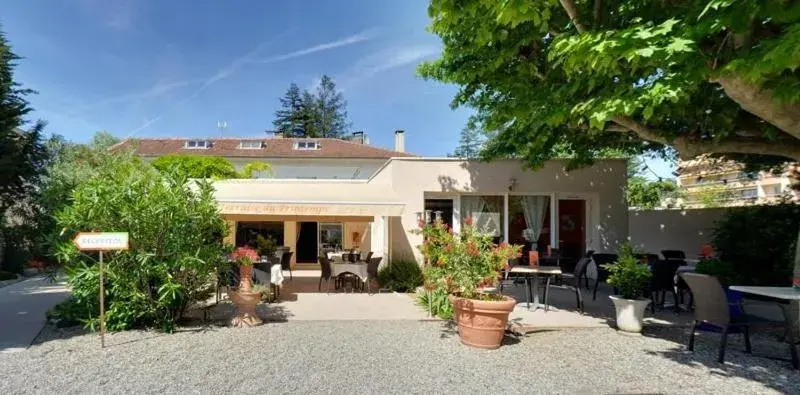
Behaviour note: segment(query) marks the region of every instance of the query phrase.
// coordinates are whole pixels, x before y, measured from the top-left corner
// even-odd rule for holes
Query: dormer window
[[[189,140],[185,142],[185,144],[184,148],[189,149],[206,149],[211,148],[211,142],[207,140]]]
[[[257,140],[245,140],[241,141],[238,147],[240,149],[261,149],[265,146],[264,145],[263,141]]]
[[[293,147],[297,150],[315,150],[320,149],[320,144],[316,141],[299,141],[295,143],[295,147]]]

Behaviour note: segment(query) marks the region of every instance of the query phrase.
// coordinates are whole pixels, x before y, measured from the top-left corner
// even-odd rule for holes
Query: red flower
[[[424,220],[419,220],[418,223],[418,227],[421,228],[425,228],[426,224]]]
[[[237,260],[241,258],[248,258],[253,261],[260,259],[258,254],[253,248],[246,246],[242,246],[244,247],[239,247],[235,249],[233,253],[231,254],[232,258]]]
[[[473,220],[471,216],[466,218],[463,221],[464,225],[471,226],[473,224]]]

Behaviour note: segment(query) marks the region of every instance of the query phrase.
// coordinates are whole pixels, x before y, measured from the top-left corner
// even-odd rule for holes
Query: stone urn
[[[236,314],[231,321],[231,325],[235,327],[249,327],[261,325],[262,321],[257,314],[255,308],[262,298],[261,294],[252,290],[252,279],[253,261],[259,257],[253,249],[246,247],[240,247],[234,253],[234,257],[237,261],[239,265],[239,287],[228,290],[228,296],[234,304],[236,308]]]

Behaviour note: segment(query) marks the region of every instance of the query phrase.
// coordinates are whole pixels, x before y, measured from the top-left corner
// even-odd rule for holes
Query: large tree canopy
[[[577,159],[591,157],[591,151],[601,147],[634,147],[643,151],[674,147],[683,158],[706,153],[726,155],[738,159],[766,158],[781,161],[800,158],[800,7],[799,1],[775,0],[699,0],[691,1],[635,0],[432,0],[429,9],[432,31],[443,39],[444,49],[441,59],[422,65],[418,71],[425,77],[461,86],[452,104],[476,109],[475,119],[486,130],[496,131],[487,148],[488,156],[523,156],[536,166],[551,155],[553,145],[565,140],[578,152]]]

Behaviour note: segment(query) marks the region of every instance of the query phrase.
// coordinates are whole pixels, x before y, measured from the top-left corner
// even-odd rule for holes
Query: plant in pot
[[[608,283],[616,288],[618,294],[609,296],[615,306],[617,327],[623,331],[636,333],[641,332],[645,309],[650,302],[646,297],[651,273],[647,265],[639,262],[630,246],[621,246],[617,263],[602,265],[609,272]]]
[[[462,343],[474,347],[489,349],[496,349],[501,345],[509,315],[517,303],[513,298],[484,291],[485,287],[495,285],[500,273],[506,266],[509,259],[518,257],[521,246],[513,246],[506,243],[499,245],[493,244],[491,235],[479,232],[469,220],[465,221],[460,234],[456,236],[438,219],[432,224],[421,224],[424,241],[420,248],[427,262],[424,272],[425,288],[431,290],[441,290],[447,293],[454,310],[454,318],[458,327],[458,333]]]
[[[232,256],[239,268],[239,287],[228,291],[229,297],[235,305],[237,312],[236,316],[232,319],[231,324],[236,327],[247,327],[260,325],[262,322],[257,315],[255,311],[255,307],[261,300],[262,294],[253,290],[252,275],[253,264],[258,258],[258,254],[253,248],[245,246],[246,247],[240,247],[233,251]]]

